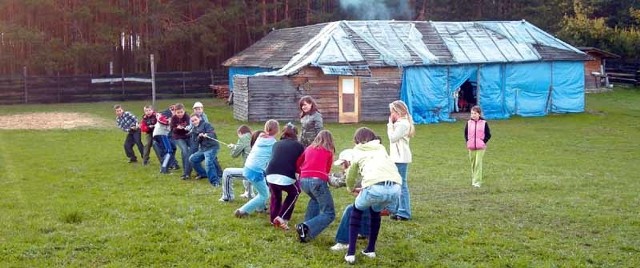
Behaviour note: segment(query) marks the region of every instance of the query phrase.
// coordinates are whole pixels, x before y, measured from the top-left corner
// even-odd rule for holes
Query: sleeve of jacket
[[[144,133],[148,133],[149,131],[149,127],[147,125],[146,120],[144,120],[144,117],[142,121],[141,119],[140,127],[142,132]]]
[[[303,152],[298,158],[296,162],[296,171],[299,175],[300,173],[300,168],[303,163],[304,163],[305,159],[305,152]]]
[[[387,124],[387,132],[389,139],[391,143],[394,143],[398,141],[402,138],[408,133],[409,127],[407,124],[402,123],[399,123],[395,124]]]
[[[469,124],[465,123],[464,134],[465,142],[469,141],[468,140],[468,125]]]
[[[485,123],[485,128],[484,130],[485,134],[484,143],[486,144],[490,140],[491,136],[489,125],[486,121]]]
[[[331,172],[331,169],[333,161],[333,153],[331,153],[329,158],[327,159],[326,168],[326,172],[329,173]]]
[[[231,154],[232,158],[236,158],[240,156],[245,149],[246,148],[249,146],[250,140],[250,135],[243,135],[238,141],[233,148],[232,147]]]
[[[352,161],[350,166],[349,167],[346,172],[346,178],[345,183],[346,181],[346,187],[349,192],[353,191],[357,183],[357,179],[359,170],[359,163],[356,161]]]
[[[323,130],[323,120],[322,116],[319,112],[315,112],[312,119],[314,122],[314,124],[315,132],[318,133],[322,130]]]

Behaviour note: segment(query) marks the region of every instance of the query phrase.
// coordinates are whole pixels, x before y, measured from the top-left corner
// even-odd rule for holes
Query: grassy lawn
[[[356,266],[455,267],[640,267],[640,144],[640,89],[619,89],[614,92],[587,96],[587,113],[490,121],[493,136],[485,157],[485,185],[479,189],[472,188],[463,136],[464,122],[417,126],[417,136],[411,142],[415,162],[408,167],[414,220],[407,222],[396,222],[383,218],[376,259],[368,259],[358,254]],[[82,112],[106,119],[110,124],[64,130],[0,130],[0,253],[0,267],[49,267],[53,266],[102,267],[175,266],[186,267],[328,267],[345,266],[342,253],[331,252],[338,220],[311,243],[299,244],[294,230],[286,232],[272,228],[265,214],[253,215],[246,219],[235,219],[231,213],[243,204],[243,199],[226,205],[218,202],[221,189],[210,187],[206,181],[181,181],[178,173],[160,175],[157,161],[148,166],[127,163],[122,148],[123,134],[113,123],[112,102],[75,104],[0,106],[0,115],[31,112]],[[241,123],[233,119],[231,109],[218,100],[205,100],[205,110],[223,142],[236,142],[235,130]],[[339,149],[350,147],[352,134],[357,127],[367,125],[386,138],[383,123],[365,123],[354,125],[329,124],[325,127],[333,132]],[[339,220],[342,209],[354,199],[343,189],[332,189]],[[240,167],[241,159],[231,159],[224,147],[219,155],[222,167]],[[291,224],[302,221],[308,198],[302,194]],[[125,102],[124,107],[140,117],[144,102]],[[241,183],[236,183],[236,195],[241,194]],[[195,100],[178,100],[190,106]],[[169,102],[163,99],[158,106],[166,107]],[[359,249],[364,248],[366,241],[359,241]],[[256,130],[262,124],[250,124]]]

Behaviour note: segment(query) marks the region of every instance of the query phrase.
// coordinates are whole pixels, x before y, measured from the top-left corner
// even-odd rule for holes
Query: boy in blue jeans
[[[214,187],[220,186],[220,179],[217,174],[218,173],[215,162],[219,148],[219,144],[216,139],[217,137],[213,128],[209,123],[202,121],[198,115],[193,115],[191,118],[191,123],[193,127],[193,132],[197,137],[198,151],[192,154],[189,158],[191,164],[199,176],[204,176],[204,173]],[[205,161],[206,172],[202,167],[200,162]]]

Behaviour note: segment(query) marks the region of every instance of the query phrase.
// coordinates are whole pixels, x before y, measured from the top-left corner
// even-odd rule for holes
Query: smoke
[[[389,20],[393,19],[400,20],[409,20],[413,19],[413,14],[412,9],[409,4],[409,0],[340,0],[340,6],[343,12],[345,12],[349,17],[361,20]]]

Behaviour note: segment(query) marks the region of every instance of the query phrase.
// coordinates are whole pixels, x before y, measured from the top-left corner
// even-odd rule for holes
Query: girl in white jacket
[[[405,221],[411,219],[410,195],[407,182],[407,174],[408,166],[412,161],[412,154],[409,144],[410,140],[415,134],[415,129],[413,120],[409,112],[406,104],[402,100],[397,100],[389,104],[390,114],[387,126],[387,132],[390,142],[389,155],[394,162],[402,178],[402,185],[400,198],[390,206],[389,210],[392,219]]]

